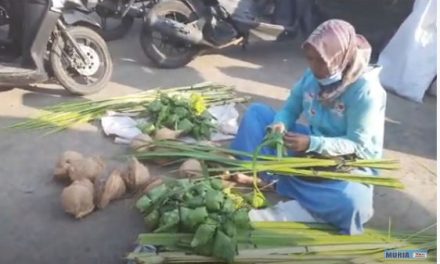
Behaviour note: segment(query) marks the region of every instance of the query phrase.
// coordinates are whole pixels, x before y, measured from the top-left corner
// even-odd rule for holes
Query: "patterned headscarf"
[[[331,74],[338,72],[342,72],[342,81],[332,89],[321,90],[320,95],[320,100],[325,104],[332,104],[346,90],[349,85],[353,83],[363,74],[369,63],[371,54],[371,47],[367,40],[361,35],[356,34],[354,27],[350,24],[342,20],[335,19],[331,19],[318,26],[304,43],[303,45],[308,44],[314,47],[326,64],[328,69]]]

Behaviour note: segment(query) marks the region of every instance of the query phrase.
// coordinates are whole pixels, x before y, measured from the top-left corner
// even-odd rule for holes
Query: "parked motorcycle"
[[[164,68],[177,68],[185,65],[198,55],[200,51],[207,48],[220,49],[233,45],[246,45],[251,36],[264,41],[274,41],[295,36],[299,29],[307,30],[301,19],[312,7],[313,1],[269,0],[206,0],[202,1],[192,0],[170,0],[162,1],[155,5],[145,17],[143,29],[141,35],[141,45],[147,56],[158,66]]]
[[[96,12],[99,16],[101,20],[101,26],[102,28],[100,32],[104,39],[108,41],[116,40],[124,37],[131,28],[136,18],[143,18],[146,13],[159,1],[157,0],[106,0],[99,2],[96,8]]]
[[[89,16],[89,11],[96,6],[98,0],[66,0],[63,8],[55,7],[52,0],[47,9],[47,13],[36,33],[36,37],[31,48],[32,59],[36,65],[35,69],[24,68],[18,64],[13,64],[1,62],[0,67],[0,86],[21,86],[46,81],[53,76],[65,89],[74,94],[83,95],[98,92],[106,86],[112,74],[113,65],[107,44],[95,30],[101,26]]]

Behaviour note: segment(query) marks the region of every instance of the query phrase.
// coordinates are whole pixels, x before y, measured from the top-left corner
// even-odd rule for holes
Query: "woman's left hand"
[[[287,132],[284,137],[284,141],[287,148],[294,151],[299,152],[304,152],[309,148],[310,142],[310,137],[306,135],[288,132]]]

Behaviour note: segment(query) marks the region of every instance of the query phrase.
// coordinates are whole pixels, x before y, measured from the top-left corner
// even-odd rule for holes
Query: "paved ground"
[[[121,259],[130,248],[138,233],[143,231],[142,219],[134,209],[132,200],[122,200],[78,222],[64,214],[58,201],[62,186],[51,181],[51,173],[58,154],[68,149],[77,150],[87,154],[98,154],[109,156],[125,152],[125,147],[113,144],[95,125],[83,125],[55,135],[44,137],[37,133],[2,133],[0,139],[0,263],[57,263],[72,264],[121,263]],[[251,47],[243,53],[238,47],[227,51],[222,55],[204,55],[186,67],[178,70],[159,70],[152,67],[142,53],[134,30],[129,38],[110,44],[116,66],[113,83],[103,92],[90,98],[101,98],[130,93],[157,87],[167,87],[210,80],[235,85],[239,91],[252,95],[256,100],[266,102],[278,108],[286,97],[289,88],[306,66],[296,43],[260,44]],[[400,159],[403,168],[395,174],[408,186],[403,192],[377,188],[375,198],[375,216],[368,226],[386,228],[390,217],[394,228],[417,230],[436,222],[436,99],[427,97],[424,104],[416,104],[389,94],[386,126],[385,145],[387,157]],[[62,89],[47,86],[41,86],[25,89],[0,90],[0,128],[34,114],[45,105],[69,99]]]

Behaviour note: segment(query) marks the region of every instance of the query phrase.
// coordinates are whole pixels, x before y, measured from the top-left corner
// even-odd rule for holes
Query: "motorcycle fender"
[[[95,12],[91,13],[84,13],[77,10],[68,10],[64,12],[63,11],[62,17],[64,22],[68,25],[78,25],[80,24],[92,27],[98,28],[102,28],[99,22],[98,21],[98,16]]]
[[[184,3],[193,11],[198,14],[202,14],[206,11],[206,7],[204,3],[203,5],[203,1],[197,0],[180,0]]]

